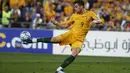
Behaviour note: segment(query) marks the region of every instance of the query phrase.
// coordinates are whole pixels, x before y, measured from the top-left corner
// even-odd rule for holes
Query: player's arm
[[[92,22],[96,24],[98,23],[102,23],[102,22],[99,15],[97,15],[93,12],[91,12],[92,17],[93,21]]]
[[[53,24],[59,27],[63,28],[67,28],[74,22],[73,19],[74,17],[74,13],[67,21],[60,23],[53,19],[51,21]]]
[[[98,24],[98,23],[102,23],[102,22],[99,16],[97,14],[97,16],[93,21],[93,23]]]
[[[53,19],[54,20],[51,20],[52,23],[57,26],[63,28],[68,28],[71,24],[71,23],[66,21],[66,22],[59,23],[59,22]]]

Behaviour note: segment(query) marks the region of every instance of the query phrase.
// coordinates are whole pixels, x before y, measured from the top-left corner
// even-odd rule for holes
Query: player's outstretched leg
[[[41,37],[43,38],[38,38],[26,40],[25,40],[22,42],[26,44],[33,43],[41,42],[50,43],[59,43],[56,41],[51,40],[55,37]]]
[[[73,62],[78,55],[80,51],[81,50],[77,48],[73,48],[75,49],[72,49],[72,55],[71,55],[67,58],[65,59],[63,63],[62,63],[60,67],[58,67],[55,73],[64,73],[63,70],[65,68]]]

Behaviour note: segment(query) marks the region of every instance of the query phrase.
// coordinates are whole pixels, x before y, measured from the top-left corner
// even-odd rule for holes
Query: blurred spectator
[[[2,5],[4,6],[8,6],[9,9],[10,7],[9,1],[11,0],[1,0],[3,1]]]
[[[11,9],[11,13],[14,14],[16,14],[19,18],[21,16],[21,12],[18,6],[18,4],[15,4],[14,8]]]
[[[53,27],[55,28],[53,24],[49,23],[50,19],[55,18],[57,21],[62,22],[66,21],[74,12],[73,9],[73,5],[76,0],[0,0],[0,7],[1,5],[0,11],[0,15],[3,20],[5,18],[2,18],[2,10],[5,11],[6,9],[6,5],[7,7],[8,5],[9,11],[11,7],[11,19],[9,23],[13,24],[12,25],[12,27],[16,27],[31,28],[29,24],[30,21],[34,20],[32,21],[36,23],[32,25],[34,29],[35,28],[39,28],[38,24],[45,24],[49,27]],[[102,21],[102,24],[93,24],[91,28],[93,30],[100,30],[117,31],[129,31],[130,29],[129,25],[130,23],[130,0],[84,0],[85,4],[84,7],[85,5],[86,10],[90,10],[94,11],[98,16],[99,14]],[[40,18],[36,17],[36,13],[38,13],[40,16]],[[41,22],[37,24],[36,21],[37,18],[37,22]],[[9,26],[5,26],[3,27],[7,27]],[[22,22],[22,27],[21,25]],[[1,2],[2,1],[4,2]],[[27,24],[24,24],[25,23]]]
[[[36,9],[34,8],[32,8],[31,17],[31,18],[33,21],[36,17]]]
[[[117,17],[116,18],[117,20],[121,20],[121,18],[122,18],[124,13],[123,12],[120,7],[117,7],[116,11],[115,9],[115,13]]]
[[[109,14],[107,9],[105,8],[103,8],[101,13],[100,13],[103,18],[105,21],[106,22],[108,22],[110,19],[110,14]]]
[[[130,10],[130,1],[128,0],[123,0],[122,5],[122,9],[126,10]]]
[[[37,12],[36,17],[33,21],[32,27],[34,28],[32,29],[36,29],[41,28],[39,27],[42,22],[42,19],[40,17],[42,16],[38,13]]]
[[[37,2],[36,6],[35,6],[37,14],[38,13],[42,12],[41,11],[42,6],[40,2]]]
[[[31,21],[30,13],[28,12],[26,12],[25,19],[21,22],[24,22],[22,26],[24,28],[30,28],[31,24],[30,26],[32,19]]]
[[[45,9],[44,4],[44,2],[41,9],[42,18],[44,26],[45,25],[47,25],[47,18]]]
[[[89,6],[90,10],[93,6],[93,3],[97,2],[99,0],[88,0],[88,1],[90,5],[89,4],[90,8]]]
[[[121,31],[121,27],[120,22],[117,22],[114,27],[114,31]]]
[[[53,5],[51,1],[52,0],[49,0],[47,3],[46,7],[45,5],[45,14],[47,18],[47,22],[49,22],[51,18],[56,18],[56,11],[55,13]]]
[[[90,6],[90,2],[89,4],[88,0],[86,0],[85,9],[89,10]]]
[[[71,16],[73,12],[73,6],[69,3],[65,3],[64,8],[64,12],[65,16]]]
[[[60,17],[60,13],[63,13],[64,9],[64,4],[63,6],[62,0],[56,0],[55,4],[54,2],[56,14],[56,20],[60,21],[59,20],[61,19],[59,19]]]
[[[128,10],[126,16],[126,20],[129,21],[130,21],[130,10]]]
[[[113,31],[114,29],[114,22],[112,21],[108,21],[110,22],[105,23],[105,29],[108,31]]]
[[[2,0],[0,0],[0,26],[1,28],[1,24],[2,14]]]
[[[13,8],[16,6],[17,3],[17,7],[24,6],[26,5],[25,0],[10,0],[10,7]]]
[[[27,10],[25,6],[22,6],[18,9],[20,9],[21,17],[20,15],[21,20],[20,18],[21,21],[25,19],[26,15],[25,17],[27,11],[30,11],[28,10]]]
[[[5,6],[5,10],[2,11],[2,25],[4,28],[8,28],[10,23],[11,11],[9,11],[9,7],[7,6]]]
[[[18,7],[18,3],[17,5],[16,3],[14,8],[12,8],[11,13],[11,20],[12,18],[11,23],[11,27],[14,28],[21,28],[21,22],[20,24],[21,16],[21,12],[19,8]]]
[[[124,25],[125,25],[127,21],[125,16],[124,15],[121,21],[121,30],[124,30]]]
[[[130,23],[126,23],[123,27],[124,27],[124,30],[122,31],[129,32],[130,32],[130,26],[129,28]]]

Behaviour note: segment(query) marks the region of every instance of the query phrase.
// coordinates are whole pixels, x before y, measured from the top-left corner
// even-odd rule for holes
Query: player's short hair
[[[84,7],[84,1],[82,0],[76,0],[74,4],[76,4],[76,3]]]

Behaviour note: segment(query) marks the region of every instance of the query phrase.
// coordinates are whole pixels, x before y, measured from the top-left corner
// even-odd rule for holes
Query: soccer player
[[[90,29],[91,25],[90,26],[90,22],[96,23],[100,23],[101,21],[100,19],[94,12],[90,11],[86,11],[84,7],[84,2],[81,0],[79,0],[75,2],[74,7],[75,13],[73,14],[72,15],[69,19],[68,21],[62,23],[58,23],[56,20],[52,19],[51,22],[55,25],[59,27],[66,28],[71,27],[71,29],[67,32],[58,36],[54,37],[45,37],[39,38],[32,40],[25,41],[23,42],[32,43],[40,42],[51,43],[59,43],[61,45],[70,45],[71,47],[72,54],[67,58],[64,61],[57,69],[55,73],[64,73],[63,70],[65,68],[73,62],[80,52],[81,51],[83,42],[87,34]]]

